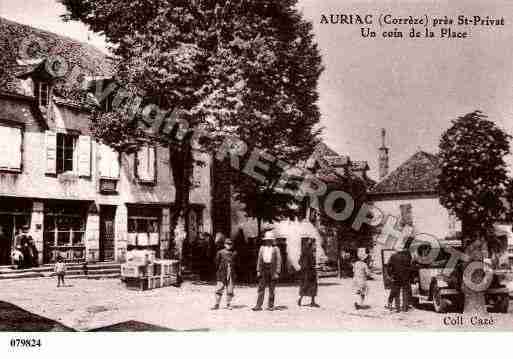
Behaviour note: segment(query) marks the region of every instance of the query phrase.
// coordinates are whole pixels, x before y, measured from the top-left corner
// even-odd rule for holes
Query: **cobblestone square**
[[[251,312],[256,300],[256,287],[236,286],[232,310],[221,309],[217,311],[210,310],[214,300],[214,285],[185,282],[180,288],[170,287],[141,292],[127,290],[119,279],[92,280],[76,279],[67,281],[67,287],[56,288],[55,279],[5,280],[1,284],[0,301],[9,303],[36,315],[46,318],[78,331],[93,330],[131,321],[141,323],[158,328],[167,328],[173,330],[251,331],[272,330],[288,331],[309,330],[378,330],[500,330],[513,329],[513,310],[506,314],[490,313],[488,319],[492,319],[492,324],[474,327],[467,318],[458,313],[436,314],[430,303],[424,303],[407,313],[393,313],[384,308],[386,296],[382,281],[378,279],[369,282],[370,289],[368,301],[370,308],[356,311],[353,306],[352,279],[325,278],[320,281],[318,301],[322,308],[298,307],[297,302],[298,287],[294,285],[280,285],[276,291],[276,311]],[[131,330],[142,330],[140,326]],[[1,312],[0,318],[7,318]],[[303,302],[308,304],[308,297]]]

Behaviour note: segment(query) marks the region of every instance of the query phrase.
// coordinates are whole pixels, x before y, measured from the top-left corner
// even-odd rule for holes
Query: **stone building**
[[[369,191],[369,202],[379,209],[385,216],[393,216],[397,220],[396,229],[401,230],[406,226],[411,226],[413,234],[426,233],[439,238],[444,238],[455,234],[462,229],[458,220],[445,208],[440,204],[437,188],[438,175],[440,171],[439,166],[439,159],[436,155],[423,151],[418,151],[398,167],[389,173],[389,150],[385,144],[385,133],[383,129],[382,134],[382,145],[379,149],[379,169],[380,181]],[[386,240],[380,234],[379,229],[374,237],[373,263],[377,268],[381,267],[381,251]]]
[[[0,192],[0,224],[7,238],[0,246],[11,249],[15,235],[22,225],[28,224],[38,250],[40,263],[52,263],[58,255],[70,261],[122,261],[130,248],[153,248],[158,256],[163,256],[170,247],[170,220],[175,194],[167,149],[150,143],[131,155],[117,153],[109,147],[94,140],[90,132],[90,102],[87,95],[74,84],[85,78],[107,78],[112,75],[113,67],[112,59],[93,47],[65,37],[0,18]],[[185,219],[188,236],[192,240],[202,231],[212,233],[217,228],[226,230],[231,225],[226,217],[214,216],[212,208],[212,193],[230,191],[223,183],[215,183],[216,171],[212,165],[212,156],[196,150],[194,155],[207,165],[194,167],[194,186],[190,195],[190,208]],[[49,59],[58,55],[64,59],[68,70],[64,76],[60,76],[60,69],[51,68]],[[229,212],[229,202],[216,200],[216,211]],[[22,48],[27,44],[38,44],[39,48]],[[31,51],[30,57],[22,56]]]

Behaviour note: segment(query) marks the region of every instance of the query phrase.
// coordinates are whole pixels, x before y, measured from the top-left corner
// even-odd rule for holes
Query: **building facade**
[[[76,94],[65,78],[55,78],[55,72],[48,69],[48,57],[56,55],[64,57],[69,65],[91,76],[110,76],[113,67],[106,56],[99,51],[76,41],[0,18],[1,60],[5,66],[0,78],[3,85],[0,94],[0,224],[5,236],[0,245],[4,249],[12,249],[14,237],[23,225],[28,225],[39,253],[39,264],[52,263],[59,256],[69,261],[124,261],[127,250],[134,248],[153,249],[160,258],[168,251],[172,237],[170,231],[170,218],[174,209],[175,190],[167,148],[148,143],[133,154],[122,154],[94,140],[90,132],[90,109],[85,102],[83,94]],[[200,232],[213,232],[212,195],[215,172],[210,155],[196,150],[194,156],[205,165],[194,167],[194,185],[190,194],[190,208],[185,217],[185,227],[190,241],[194,240]],[[27,37],[34,37],[45,44],[48,53],[38,53],[36,58],[30,61],[20,60],[17,46]],[[223,210],[221,203],[215,206]],[[10,259],[3,258],[4,265]]]

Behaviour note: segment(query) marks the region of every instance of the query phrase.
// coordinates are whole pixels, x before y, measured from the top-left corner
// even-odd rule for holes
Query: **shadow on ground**
[[[73,329],[65,326],[58,322],[32,313],[10,303],[2,301],[0,301],[0,331],[12,331],[14,332],[19,331],[28,332],[32,331],[37,332],[69,332],[74,331]]]
[[[98,328],[92,329],[91,328],[90,332],[176,332],[179,330],[172,329],[151,324],[132,320]],[[183,330],[186,332],[194,332],[198,331],[201,332],[208,331],[208,329],[197,329],[193,330]]]

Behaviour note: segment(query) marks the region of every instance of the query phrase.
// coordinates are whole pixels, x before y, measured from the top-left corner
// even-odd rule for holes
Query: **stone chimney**
[[[381,129],[381,135],[382,143],[380,148],[379,149],[378,161],[379,163],[379,180],[381,180],[388,174],[389,168],[389,149],[387,148],[385,144],[385,139],[386,133],[385,128]]]

